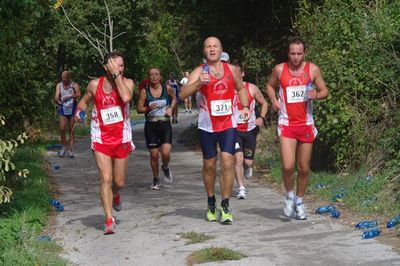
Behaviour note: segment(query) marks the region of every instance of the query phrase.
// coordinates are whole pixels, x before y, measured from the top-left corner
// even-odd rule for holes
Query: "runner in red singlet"
[[[220,183],[222,199],[220,213],[220,222],[224,224],[228,224],[232,223],[233,219],[229,206],[229,200],[232,190],[234,179],[234,148],[236,140],[236,120],[233,114],[234,101],[235,97],[235,88],[238,92],[240,100],[244,107],[244,116],[246,121],[250,115],[249,110],[247,94],[243,87],[243,81],[239,69],[232,65],[220,61],[222,46],[220,40],[215,37],[209,37],[204,41],[203,53],[206,60],[206,63],[199,66],[190,74],[188,82],[181,90],[181,99],[183,100],[195,93],[199,110],[199,115],[198,126],[200,134],[200,139],[203,155],[203,174],[204,182],[208,198],[208,204],[207,221],[217,221],[219,213],[216,210],[214,187],[216,178],[216,165],[217,145],[218,143],[221,151],[221,166]]]
[[[237,140],[235,148],[235,173],[238,186],[238,190],[237,199],[247,199],[247,192],[244,183],[244,177],[248,179],[252,176],[252,166],[254,161],[257,138],[258,134],[263,127],[265,118],[268,110],[268,104],[263,95],[257,86],[248,82],[244,82],[244,87],[247,92],[250,111],[250,119],[244,122],[242,114],[243,107],[239,101],[236,101],[235,115],[238,124],[237,131]],[[260,112],[258,117],[256,117],[256,103],[260,104]],[[244,77],[245,73],[242,68],[241,75]],[[238,64],[237,67],[241,68]]]
[[[121,210],[120,190],[124,185],[128,160],[128,156],[134,147],[132,140],[132,135],[129,106],[132,99],[134,85],[133,80],[123,77],[124,63],[122,55],[117,52],[112,52],[105,56],[105,60],[103,66],[106,71],[106,76],[92,80],[88,85],[86,93],[78,105],[75,115],[76,122],[80,120],[79,113],[86,110],[90,100],[94,103],[92,114],[91,127],[91,145],[100,175],[100,194],[106,218],[104,234],[113,234],[115,231],[115,222],[112,212],[112,207],[117,211]]]
[[[289,217],[293,216],[297,219],[304,220],[307,216],[304,204],[303,199],[307,186],[313,142],[316,136],[317,132],[314,126],[312,111],[312,106],[313,100],[319,100],[327,98],[329,94],[327,87],[318,66],[310,62],[304,61],[305,51],[305,45],[301,38],[295,37],[289,40],[288,49],[288,62],[279,64],[274,68],[271,76],[267,84],[267,92],[274,111],[279,111],[278,126],[278,131],[282,161],[282,175],[287,194],[284,207],[284,214]],[[295,193],[294,188],[295,184],[294,171],[297,160],[297,188]],[[276,98],[275,88],[279,85],[279,99]]]

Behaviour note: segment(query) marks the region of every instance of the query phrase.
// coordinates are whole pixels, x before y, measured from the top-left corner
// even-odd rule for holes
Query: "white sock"
[[[240,190],[245,190],[245,187],[244,186],[240,186],[239,189]]]
[[[303,204],[303,197],[296,197],[296,205]]]
[[[287,193],[287,197],[292,200],[295,200],[295,194],[293,190],[292,191],[288,191]]]

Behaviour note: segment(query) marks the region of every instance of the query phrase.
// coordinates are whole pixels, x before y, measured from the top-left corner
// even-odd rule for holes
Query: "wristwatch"
[[[112,77],[114,80],[119,76],[122,74],[119,72],[116,73],[114,73],[113,72]]]

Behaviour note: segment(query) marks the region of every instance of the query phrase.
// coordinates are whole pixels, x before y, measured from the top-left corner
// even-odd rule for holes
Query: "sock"
[[[303,203],[303,197],[296,197],[296,205],[304,204]]]
[[[159,182],[159,178],[158,177],[154,177],[153,180],[153,184],[157,184]]]
[[[222,199],[221,203],[221,207],[225,209],[225,208],[229,207],[229,198],[225,199]]]
[[[209,206],[214,205],[215,206],[216,199],[214,194],[212,197],[208,197],[208,204]]]
[[[240,186],[239,189],[240,190],[245,190],[245,187],[244,186]]]
[[[295,198],[295,194],[293,190],[292,191],[288,191],[287,193],[287,197],[292,200],[295,200],[296,196]]]

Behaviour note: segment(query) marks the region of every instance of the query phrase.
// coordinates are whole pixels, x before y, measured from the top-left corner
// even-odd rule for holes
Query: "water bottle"
[[[56,209],[54,210],[60,211],[64,211],[64,206],[59,201],[54,199],[50,199],[49,201],[51,205]]]
[[[315,184],[314,188],[317,189],[323,189],[327,186],[326,185],[325,183],[319,183]]]
[[[209,65],[206,63],[203,65],[202,74],[205,74],[209,75],[210,73]],[[208,84],[208,82],[203,82],[203,84]]]
[[[333,203],[334,202],[343,202],[344,194],[338,194],[334,196],[332,198]]]
[[[400,214],[396,216],[395,216],[387,222],[387,228],[392,228],[396,226],[400,223]]]
[[[341,214],[339,211],[335,210],[331,211],[331,217],[334,218],[339,218]]]
[[[355,227],[359,229],[364,228],[372,228],[377,226],[378,224],[379,223],[375,220],[368,220],[366,221],[362,221],[356,224]]]
[[[209,67],[207,63],[206,62],[203,66],[202,73],[205,74],[209,74],[210,72],[210,71]]]
[[[316,209],[315,212],[317,214],[321,214],[329,212],[335,211],[336,209],[334,205],[325,205],[327,206],[322,206]]]
[[[363,231],[362,238],[365,239],[373,238],[380,235],[380,230],[377,228],[372,229],[364,232]]]
[[[79,116],[82,123],[84,123],[85,118],[86,116],[86,112],[84,111],[80,111]]]
[[[312,99],[308,97],[308,93],[313,90],[313,82],[311,81],[309,81],[306,86],[306,91],[305,100],[309,99],[310,100]]]

